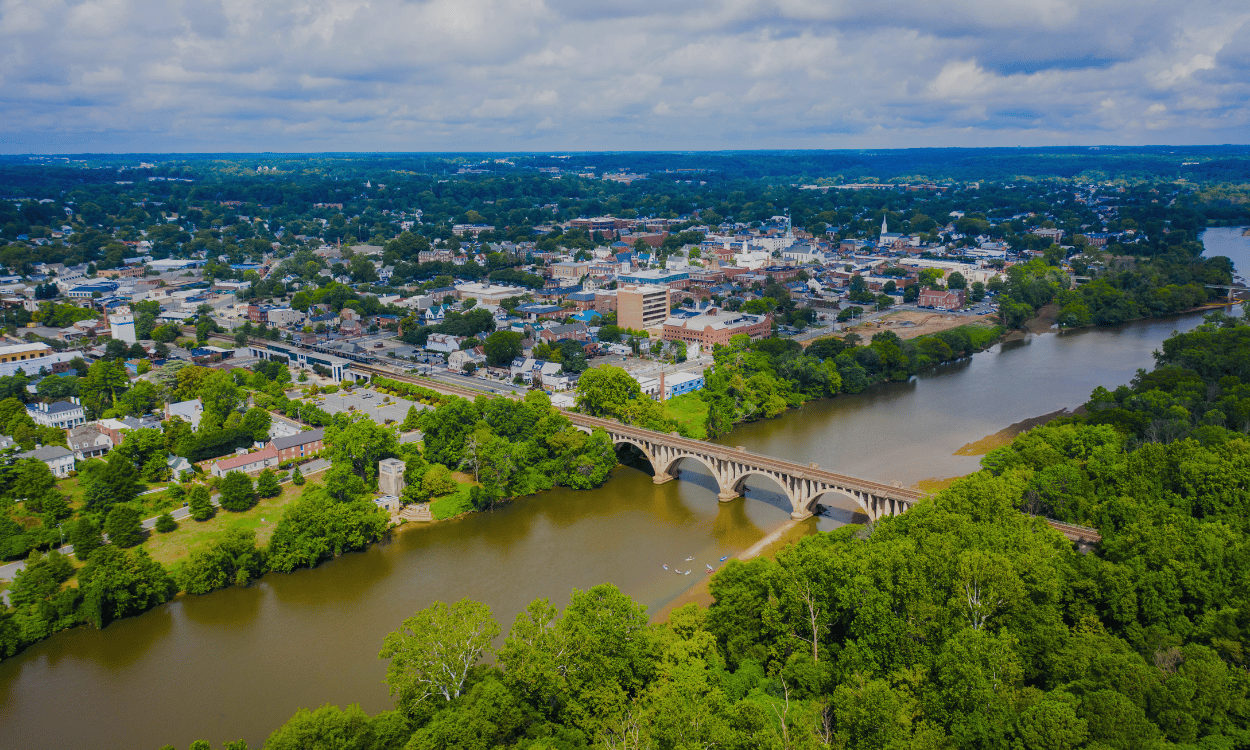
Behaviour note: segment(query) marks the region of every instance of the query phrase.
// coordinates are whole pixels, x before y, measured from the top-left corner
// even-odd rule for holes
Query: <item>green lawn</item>
[[[281,516],[283,507],[297,498],[304,488],[289,483],[282,485],[283,493],[273,498],[263,498],[250,510],[237,513],[218,508],[215,517],[201,523],[190,518],[180,520],[178,529],[164,534],[152,531],[142,546],[158,561],[175,570],[192,550],[217,540],[230,528],[243,528],[256,532],[258,546],[266,544]]]
[[[706,432],[704,424],[708,411],[708,405],[694,393],[688,393],[666,400],[664,405],[666,416],[677,421],[679,430],[683,436],[699,439],[706,439]]]
[[[473,510],[469,497],[470,489],[472,485],[468,483],[459,483],[456,491],[449,495],[433,500],[430,504],[430,510],[435,520],[444,520]]]

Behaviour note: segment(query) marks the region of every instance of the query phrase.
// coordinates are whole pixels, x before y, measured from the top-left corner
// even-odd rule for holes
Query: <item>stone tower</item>
[[[404,473],[406,467],[402,459],[390,458],[379,462],[379,491],[384,495],[400,496],[405,487]]]

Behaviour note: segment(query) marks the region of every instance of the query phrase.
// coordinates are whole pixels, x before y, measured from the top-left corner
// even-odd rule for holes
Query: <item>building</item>
[[[123,341],[128,344],[135,344],[137,341],[134,316],[128,314],[126,315],[109,315],[110,329],[111,338]]]
[[[69,447],[72,451],[76,460],[84,460],[102,456],[115,446],[115,441],[109,431],[95,423],[80,425],[69,429],[67,435]]]
[[[649,269],[626,274],[618,275],[618,282],[622,284],[639,285],[650,285],[665,286],[671,289],[685,289],[689,287],[690,270],[679,271],[663,269]]]
[[[16,457],[20,459],[34,459],[44,462],[54,476],[65,478],[74,470],[75,464],[74,452],[62,446],[38,446],[35,450],[19,453]]]
[[[211,470],[214,476],[222,477],[231,471],[240,471],[246,473],[258,473],[266,468],[276,467],[279,463],[277,450],[271,446],[267,446],[263,449],[253,453],[241,453],[231,458],[218,460],[213,465]]]
[[[267,311],[267,318],[270,325],[277,326],[296,326],[302,324],[305,318],[305,314],[296,309],[288,307],[275,307]]]
[[[474,283],[468,283],[457,286],[455,290],[456,298],[462,301],[471,298],[476,300],[478,305],[498,306],[503,300],[524,294],[526,290],[514,287],[501,285]]]
[[[388,458],[379,462],[379,474],[378,481],[379,491],[385,495],[397,497],[401,496],[406,485],[404,476],[406,468],[405,462],[395,458]]]
[[[681,372],[670,374],[664,373],[658,378],[645,378],[638,381],[642,393],[655,400],[667,400],[680,395],[700,390],[706,385],[702,374],[690,372]],[[663,399],[659,396],[662,388],[664,392]]]
[[[668,286],[644,285],[624,286],[617,289],[617,304],[618,326],[634,330],[643,330],[662,325],[669,316],[670,302],[670,294]]]
[[[591,264],[587,262],[558,262],[551,265],[552,278],[564,282],[569,282],[576,283],[584,276],[588,274]]]
[[[11,366],[14,372],[19,368],[23,368],[27,372],[33,372],[28,365],[20,364],[34,360],[49,357],[53,354],[53,349],[49,344],[41,343],[31,343],[0,346],[0,372],[9,368],[5,366]],[[5,372],[5,376],[13,374],[12,372]]]
[[[190,400],[176,403],[166,404],[165,411],[165,418],[169,419],[176,416],[190,423],[193,429],[197,429],[203,414],[203,408],[202,403],[198,398]]]
[[[36,423],[42,426],[66,430],[86,423],[85,411],[77,397],[71,397],[70,401],[61,401],[50,403],[31,404],[27,406],[27,413]]]
[[[436,333],[428,334],[425,350],[449,353],[459,351],[461,342],[465,341],[465,337],[458,337],[450,334]]]
[[[735,313],[711,307],[704,313],[690,317],[673,317],[666,320],[663,325],[663,338],[670,341],[677,340],[697,344],[703,349],[710,350],[716,345],[728,345],[733,336],[741,334],[748,335],[753,341],[771,336],[772,320],[770,315],[757,315],[739,312]]]
[[[324,427],[308,431],[301,431],[291,435],[273,438],[268,445],[276,451],[280,462],[297,460],[317,454],[324,448]]]
[[[964,290],[938,290],[926,289],[921,291],[917,300],[917,306],[952,311],[961,309],[964,303]]]

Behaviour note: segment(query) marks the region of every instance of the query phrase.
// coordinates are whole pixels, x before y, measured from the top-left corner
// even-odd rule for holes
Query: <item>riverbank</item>
[[[733,556],[726,563],[736,560],[743,562],[759,557],[774,559],[782,549],[804,537],[818,533],[817,518],[813,516],[806,519],[787,521],[743,552]],[[714,602],[710,590],[710,583],[713,573],[708,573],[692,587],[652,613],[650,622],[657,623],[666,622],[672,612],[690,603],[694,603],[706,608]]]

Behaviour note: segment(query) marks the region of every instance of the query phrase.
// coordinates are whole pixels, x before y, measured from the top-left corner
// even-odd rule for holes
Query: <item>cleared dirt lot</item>
[[[884,330],[894,331],[901,339],[908,339],[966,325],[980,323],[989,323],[988,316],[953,315],[939,312],[921,311],[899,311],[885,316],[880,319],[846,330],[852,331],[867,339],[874,333]]]

